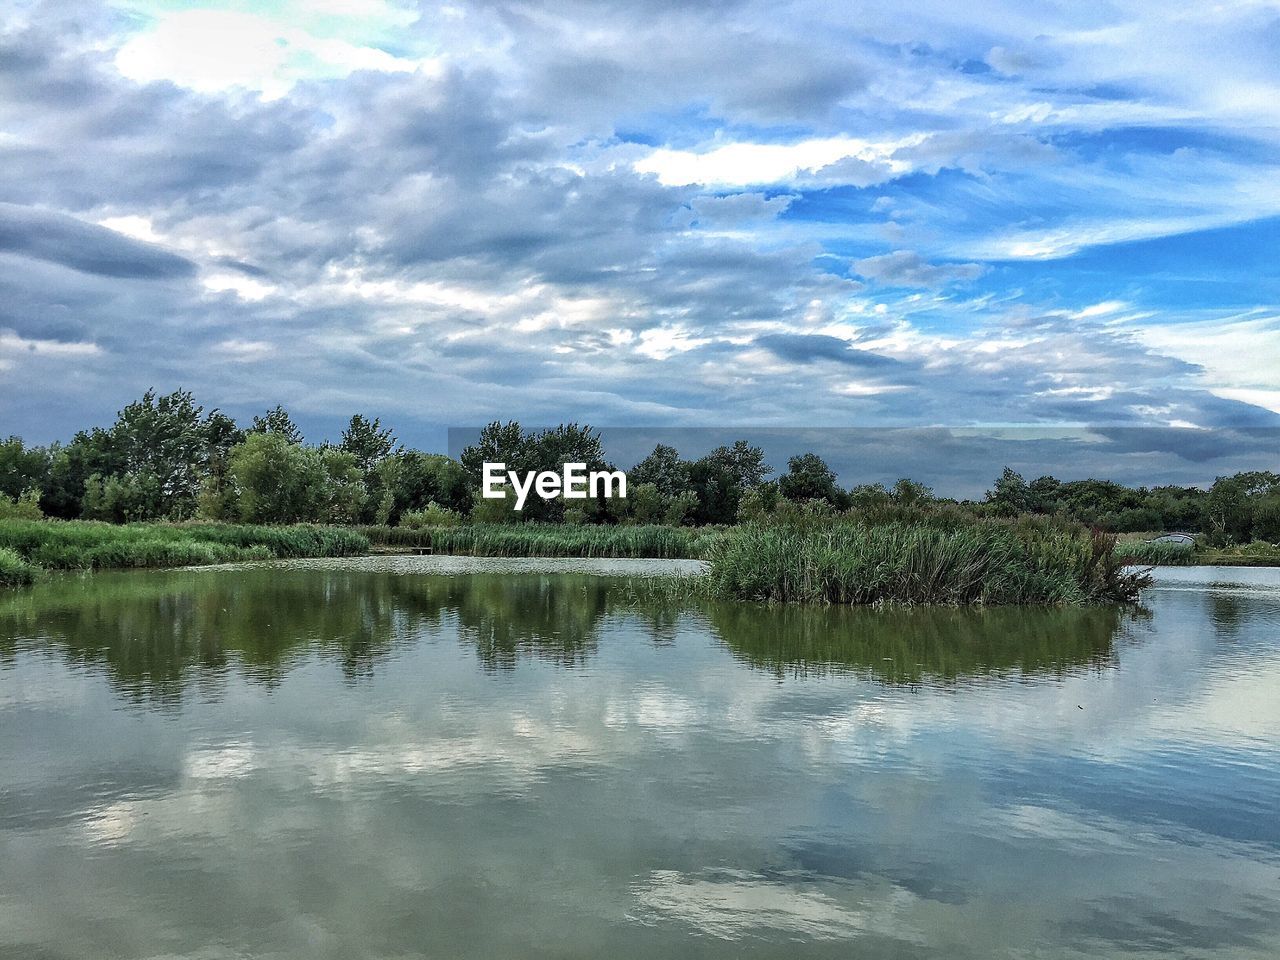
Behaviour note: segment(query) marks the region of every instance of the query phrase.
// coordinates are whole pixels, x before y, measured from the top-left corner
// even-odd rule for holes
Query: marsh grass
[[[685,559],[702,557],[713,541],[723,534],[719,529],[664,526],[606,526],[524,523],[520,524],[471,524],[457,526],[408,529],[401,527],[357,527],[376,546],[431,548],[434,552],[488,557],[567,557]]]
[[[1116,553],[1125,563],[1137,565],[1154,566],[1180,566],[1191,565],[1201,562],[1199,547],[1170,543],[1158,543],[1141,540],[1126,540],[1116,543]]]
[[[883,603],[920,604],[1073,604],[1134,601],[1150,579],[1145,570],[1125,569],[1112,537],[1075,530],[987,521],[951,528],[901,522],[870,526],[853,523],[794,528],[748,524],[734,529],[709,545],[706,589],[712,596],[769,602],[859,605]]]
[[[31,567],[55,570],[79,570],[170,567],[277,558],[343,556],[364,553],[368,548],[368,539],[348,529],[307,525],[265,526],[191,523],[187,524],[145,523],[118,525],[89,521],[0,521],[0,547]]]
[[[7,547],[0,547],[0,587],[11,586],[24,586],[32,583],[36,572],[35,568],[14,550]]]

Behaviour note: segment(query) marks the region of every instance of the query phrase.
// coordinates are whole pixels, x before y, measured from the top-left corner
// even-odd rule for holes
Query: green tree
[[[1254,506],[1253,513],[1253,528],[1252,535],[1255,540],[1264,541],[1270,543],[1280,543],[1280,493],[1273,493],[1258,499]]]
[[[629,486],[626,513],[628,522],[641,525],[662,523],[669,499],[662,494],[655,484],[647,482],[636,484],[629,474],[628,479]]]
[[[899,505],[912,506],[927,503],[933,499],[933,492],[930,487],[922,483],[905,478],[900,478],[895,483],[891,493],[892,500]]]
[[[1030,482],[1028,486],[1031,508],[1037,512],[1044,513],[1052,513],[1056,510],[1059,491],[1062,485],[1055,477],[1044,475]]]
[[[712,451],[704,460],[724,468],[739,491],[745,491],[763,483],[772,470],[771,466],[765,462],[763,449],[739,439],[730,446],[721,446]]]
[[[408,450],[390,458],[381,465],[382,470],[394,464],[394,502],[393,519],[406,512],[422,510],[432,503],[461,514],[469,513],[472,503],[472,488],[465,468],[457,461],[444,455]]]
[[[790,458],[788,462],[788,472],[779,478],[777,486],[780,493],[785,499],[796,502],[812,500],[824,500],[836,506],[843,506],[848,499],[836,482],[836,474],[821,457],[812,452]]]
[[[316,450],[291,442],[279,433],[252,433],[231,452],[229,471],[238,491],[237,508],[240,519],[247,522],[282,523],[317,520],[323,516],[328,505],[326,496],[329,477],[325,464]]]
[[[49,449],[37,447],[26,447],[18,436],[11,436],[0,442],[0,495],[16,501],[32,489],[41,490],[47,483],[51,462],[51,455]]]
[[[762,521],[771,516],[777,508],[780,497],[779,484],[771,483],[765,483],[745,492],[739,503],[737,518],[738,522],[757,522]]]
[[[476,496],[476,510],[481,508],[484,499],[479,496],[484,463],[504,463],[508,471],[561,472],[565,463],[584,463],[587,471],[608,469],[600,434],[590,426],[573,423],[538,432],[525,432],[515,420],[505,423],[495,421],[483,428],[476,443],[465,448],[460,458]],[[563,518],[565,506],[564,499],[543,500],[535,496],[529,498],[521,512],[510,511],[516,519],[556,522]],[[588,517],[603,519],[613,516],[603,499],[584,511]],[[492,508],[485,507],[484,512],[487,517]],[[502,503],[491,499],[489,503]]]
[[[874,484],[863,484],[852,487],[848,493],[850,508],[860,513],[866,513],[885,508],[893,501],[893,495],[880,483]]]
[[[0,495],[0,520],[10,519],[23,520],[38,520],[43,519],[44,515],[39,506],[40,495],[38,489],[31,487],[17,498],[11,499],[4,495]]]
[[[472,490],[478,495],[481,488],[483,468],[484,463],[505,463],[508,470],[524,471],[532,468],[528,465],[530,458],[529,439],[517,421],[500,422],[494,421],[482,428],[476,442],[466,447],[459,458],[468,475]]]
[[[1249,488],[1248,479],[1237,475],[1232,477],[1220,477],[1215,480],[1207,498],[1206,511],[1211,533],[1217,537],[1238,541],[1248,540],[1252,533],[1253,521],[1252,505],[1248,494]]]
[[[339,445],[340,449],[351,454],[360,470],[367,476],[377,464],[392,454],[396,448],[396,440],[390,428],[384,428],[379,418],[370,419],[360,414],[352,416],[347,427],[344,431]]]
[[[1032,495],[1028,485],[1022,476],[1007,465],[1001,475],[995,482],[992,490],[987,491],[986,500],[998,515],[1011,517],[1030,511],[1032,503]]]
[[[354,454],[338,448],[328,447],[315,451],[324,472],[324,482],[319,500],[320,512],[314,519],[329,523],[350,524],[359,522],[364,514],[369,493],[364,481],[364,475]]]
[[[744,492],[736,476],[722,460],[710,456],[694,462],[690,467],[690,491],[697,497],[697,505],[692,514],[692,521],[698,524],[731,524],[736,520],[739,504]]]
[[[254,416],[248,432],[253,433],[259,433],[278,434],[291,443],[302,443],[304,438],[302,433],[287,411],[282,406],[278,405],[261,416]]]
[[[663,519],[664,524],[671,526],[680,526],[690,522],[698,506],[698,497],[692,490],[686,490],[668,500]]]
[[[653,486],[663,497],[673,497],[688,489],[689,477],[689,464],[680,458],[678,451],[673,447],[663,444],[657,444],[653,451],[628,471],[628,483],[636,486],[647,484]]]

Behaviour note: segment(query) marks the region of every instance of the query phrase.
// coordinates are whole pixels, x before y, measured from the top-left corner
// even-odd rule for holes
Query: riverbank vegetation
[[[138,523],[119,525],[87,521],[0,520],[0,583],[15,585],[31,582],[31,575],[40,570],[84,570],[170,567],[277,558],[347,556],[366,552],[370,543],[355,530],[307,525],[262,526],[209,523]]]
[[[36,568],[13,549],[5,547],[0,547],[0,587],[27,586],[35,580]]]
[[[953,602],[1066,601],[1128,596],[1133,589],[1112,577],[1116,563],[1280,562],[1280,474],[1257,471],[1219,478],[1207,489],[1170,486],[1132,489],[1102,480],[1026,479],[1007,467],[982,500],[953,501],[912,480],[844,487],[820,455],[805,452],[776,472],[761,449],[741,440],[690,460],[662,443],[629,470],[626,499],[532,500],[521,513],[504,500],[479,498],[481,464],[500,461],[518,472],[558,471],[565,462],[582,462],[588,471],[611,469],[598,431],[579,423],[530,432],[514,422],[489,424],[457,458],[404,448],[378,418],[354,415],[337,443],[308,444],[287,411],[277,406],[243,426],[217,410],[207,412],[182,390],[164,396],[149,392],[121,410],[111,426],[79,432],[69,443],[32,448],[15,437],[0,443],[0,545],[15,555],[1,560],[4,582],[21,582],[30,570],[179,565],[280,556],[330,556],[374,547],[490,556],[711,557],[721,589],[728,595],[853,602],[936,596]],[[1096,554],[1099,532],[1184,530],[1197,537],[1193,548],[1130,541]]]
[[[408,527],[366,526],[354,528],[375,546],[429,550],[436,553],[459,554],[486,557],[578,557],[696,559],[704,556],[708,545],[718,534],[716,528],[694,528],[653,525],[639,526],[570,525],[545,523],[507,524],[468,523],[443,526]]]
[[[954,505],[978,517],[1046,516],[1064,519],[1109,532],[1180,531],[1195,534],[1211,550],[1249,542],[1280,542],[1280,474],[1257,470],[1217,478],[1209,488],[1162,486],[1131,488],[1100,479],[1061,481],[1049,475],[1028,480],[1007,467],[980,501],[952,501],[913,481],[845,487],[817,453],[800,453],[776,471],[760,448],[740,440],[689,460],[664,443],[627,470],[629,494],[625,500],[533,500],[518,514],[505,501],[478,499],[481,463],[499,460],[518,472],[559,471],[565,462],[584,462],[588,471],[628,466],[609,463],[598,432],[580,423],[531,431],[514,422],[489,424],[457,458],[405,448],[379,419],[355,414],[336,443],[308,444],[288,412],[278,406],[242,425],[218,410],[205,411],[188,391],[163,395],[150,392],[121,410],[112,425],[80,431],[67,443],[31,447],[15,436],[0,442],[0,517],[82,519],[114,522],[210,520],[262,524],[309,522],[319,524],[444,527],[470,522],[489,524],[549,523],[700,527],[787,516],[810,508],[863,516],[921,504]]]

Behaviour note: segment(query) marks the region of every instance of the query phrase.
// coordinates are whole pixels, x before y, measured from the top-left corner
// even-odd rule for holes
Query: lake
[[[0,598],[0,958],[795,958],[1268,958],[1280,955],[1280,570],[1163,568],[1140,609],[829,610],[661,602],[635,584],[666,563],[374,558],[60,578]]]

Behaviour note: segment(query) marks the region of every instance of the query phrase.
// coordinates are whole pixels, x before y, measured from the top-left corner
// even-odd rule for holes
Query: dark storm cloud
[[[196,268],[191,261],[150,244],[140,242],[100,226],[83,222],[67,215],[9,204],[0,204],[0,250],[54,263],[87,273],[108,277],[147,279],[168,279],[192,276]]]
[[[802,363],[818,360],[830,360],[858,368],[894,368],[902,366],[901,361],[873,352],[855,348],[850,342],[832,336],[796,334],[774,334],[757,338],[755,343],[785,360]]]

